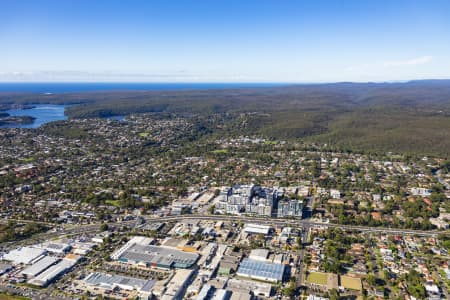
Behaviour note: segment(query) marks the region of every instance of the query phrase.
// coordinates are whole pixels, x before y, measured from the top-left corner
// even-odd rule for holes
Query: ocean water
[[[63,93],[77,92],[126,90],[151,91],[177,90],[214,89],[246,88],[255,87],[270,87],[286,85],[281,83],[0,83],[0,100],[1,98],[1,92],[16,92],[39,93],[50,93],[54,94]],[[14,124],[1,125],[0,128],[36,128],[46,123],[61,120],[66,120],[67,116],[64,113],[66,105],[45,105],[39,104],[30,109],[12,109],[5,112],[13,116],[31,116],[37,119],[31,124],[12,125]],[[123,122],[124,116],[113,117],[113,118]]]
[[[5,111],[12,116],[31,116],[35,118],[34,122],[30,124],[12,124],[4,125],[0,126],[0,128],[35,128],[39,127],[44,124],[50,122],[62,120],[66,120],[67,117],[64,112],[66,105],[34,105],[34,107],[30,109],[13,109]]]
[[[219,89],[238,88],[261,87],[269,87],[287,85],[282,83],[6,83],[0,83],[0,92],[20,92],[43,93],[62,93],[77,92],[100,91],[123,90],[155,91],[162,90],[178,90],[201,89]]]

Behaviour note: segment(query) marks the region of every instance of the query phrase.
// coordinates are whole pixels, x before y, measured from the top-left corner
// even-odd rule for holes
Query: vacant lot
[[[325,273],[315,272],[313,272],[308,275],[307,280],[310,283],[315,284],[326,285],[327,283],[327,279],[328,275]]]
[[[362,288],[361,279],[347,276],[340,276],[341,286],[343,286],[348,289],[357,290],[362,290]]]

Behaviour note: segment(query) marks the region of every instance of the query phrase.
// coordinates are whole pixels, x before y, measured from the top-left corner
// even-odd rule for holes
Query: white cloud
[[[422,57],[418,57],[406,60],[392,61],[388,61],[383,63],[383,66],[386,67],[408,66],[412,66],[421,65],[431,62],[433,58],[432,56],[420,56]]]

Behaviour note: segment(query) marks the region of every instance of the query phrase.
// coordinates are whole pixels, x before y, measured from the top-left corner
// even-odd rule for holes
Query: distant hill
[[[353,83],[349,82],[322,84],[291,85],[280,87],[177,91],[125,91],[70,93],[46,95],[38,94],[4,93],[0,94],[0,106],[16,103],[55,103],[78,104],[68,108],[67,113],[71,118],[102,117],[144,112],[206,115],[216,113],[258,113],[247,117],[246,127],[240,127],[241,134],[260,134],[275,138],[303,138],[313,141],[330,144],[343,149],[351,149],[361,151],[392,151],[416,154],[434,154],[448,157],[450,153],[450,80],[420,80],[407,82],[387,83]]]

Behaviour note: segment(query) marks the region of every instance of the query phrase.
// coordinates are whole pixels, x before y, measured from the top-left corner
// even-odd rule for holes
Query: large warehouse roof
[[[44,256],[44,257],[32,265],[28,267],[24,270],[21,273],[30,277],[32,277],[36,276],[58,261],[59,261],[59,258],[48,256]]]
[[[6,260],[11,261],[17,264],[30,264],[36,259],[41,256],[45,254],[46,252],[45,250],[36,248],[28,247],[21,247],[11,251],[8,253],[3,255],[3,259]]]
[[[199,257],[199,255],[195,253],[189,253],[166,247],[157,246],[145,244],[141,244],[134,238],[128,242],[128,243],[118,250],[112,255],[112,258],[121,261],[135,263],[143,263],[160,267],[170,268],[171,267],[188,268],[195,264]]]
[[[76,262],[72,260],[64,259],[61,260],[61,261],[47,269],[36,277],[28,282],[29,283],[34,285],[43,286],[47,285],[50,282],[56,278],[56,277],[65,272],[69,269],[74,266]]]
[[[130,261],[141,262],[165,266],[176,266],[181,264],[186,265],[192,265],[196,262],[198,258],[198,254],[193,253],[189,253],[174,249],[156,246],[149,245],[145,246],[136,244],[131,247],[120,256],[119,259],[125,259]]]
[[[134,289],[140,291],[143,287],[148,285],[152,283],[152,280],[146,280],[124,276],[117,275],[113,275],[102,273],[92,273],[84,279],[87,284],[100,287],[104,289],[108,289],[111,290],[117,287],[128,290],[132,290]]]
[[[240,276],[244,276],[257,279],[268,281],[282,281],[285,269],[285,266],[282,264],[278,264],[248,259],[244,259],[240,265],[237,274]]]

